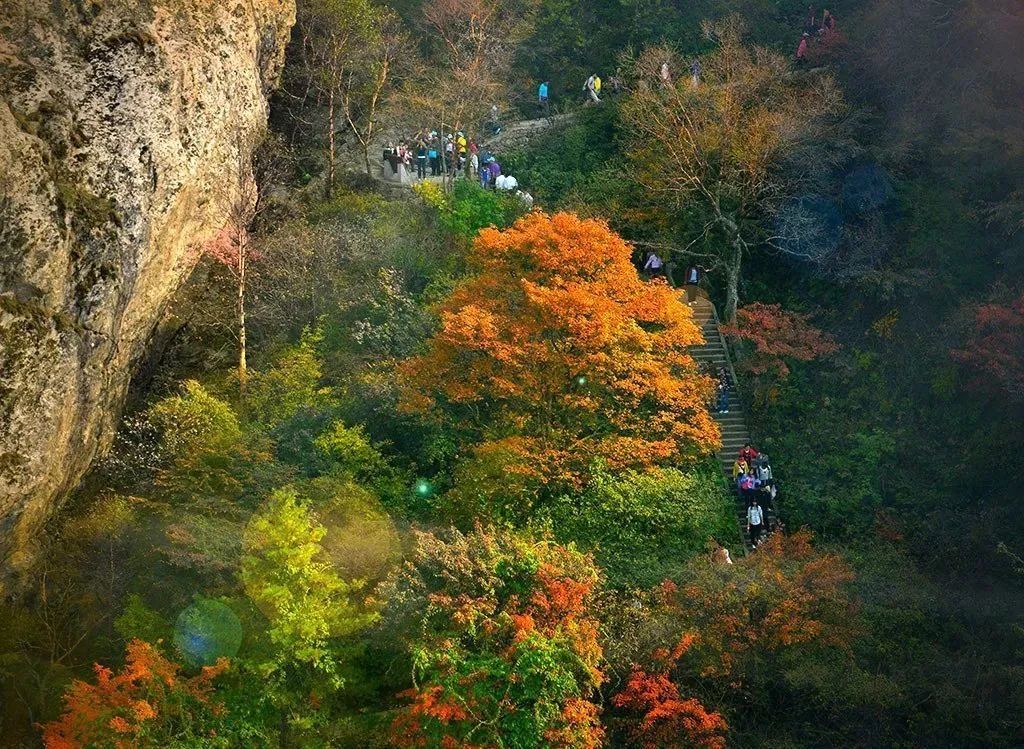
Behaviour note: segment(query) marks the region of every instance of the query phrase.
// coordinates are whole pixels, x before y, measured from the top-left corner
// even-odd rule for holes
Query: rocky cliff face
[[[250,168],[239,152],[267,122],[267,93],[277,80],[295,10],[292,0],[0,0],[0,566],[0,591],[10,587],[18,572],[28,569],[39,529],[97,456],[108,449],[132,372],[168,300],[196,263],[196,247],[222,228],[239,172]]]

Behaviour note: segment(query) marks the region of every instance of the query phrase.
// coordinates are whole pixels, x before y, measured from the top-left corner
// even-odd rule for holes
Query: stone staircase
[[[742,403],[736,388],[736,378],[724,337],[719,330],[717,313],[712,303],[701,290],[694,300],[687,303],[693,311],[695,322],[701,327],[706,343],[690,350],[696,362],[709,364],[713,369],[724,367],[729,374],[729,413],[713,414],[721,429],[722,446],[717,456],[725,482],[735,494],[732,472],[733,463],[739,451],[751,437]],[[751,550],[750,538],[746,531],[746,508],[744,502],[736,495],[736,515],[746,552]]]

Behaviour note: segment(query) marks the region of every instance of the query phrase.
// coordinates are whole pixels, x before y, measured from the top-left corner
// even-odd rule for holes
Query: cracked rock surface
[[[171,296],[192,271],[199,245],[222,228],[238,170],[246,167],[237,148],[266,126],[268,93],[277,81],[295,11],[291,0],[0,0],[0,593],[13,589],[34,558],[40,529],[93,462],[109,448],[132,373]]]

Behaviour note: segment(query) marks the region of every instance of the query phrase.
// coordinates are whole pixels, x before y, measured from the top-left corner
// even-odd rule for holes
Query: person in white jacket
[[[751,539],[752,546],[756,547],[758,543],[764,528],[764,514],[755,496],[751,501],[751,504],[747,511],[747,529]]]
[[[665,275],[664,263],[660,257],[652,251],[648,255],[647,260],[644,266],[643,270],[652,276],[661,275]]]

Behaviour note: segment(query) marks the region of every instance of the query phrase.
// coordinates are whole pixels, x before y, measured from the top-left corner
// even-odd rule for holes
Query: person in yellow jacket
[[[741,458],[737,458],[734,463],[732,471],[732,476],[735,480],[739,475],[748,473],[749,466],[745,460]]]
[[[465,167],[467,158],[467,140],[463,132],[459,131],[457,134],[456,142],[456,146],[458,157],[458,168],[460,171]]]

